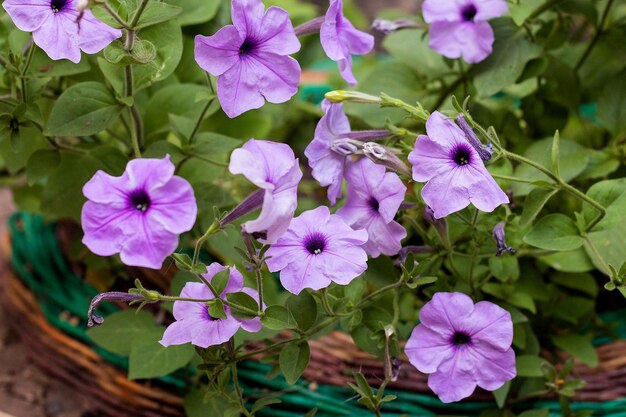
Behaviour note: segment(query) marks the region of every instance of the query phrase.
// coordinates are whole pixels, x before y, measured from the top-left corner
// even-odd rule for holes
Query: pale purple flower
[[[265,191],[260,215],[257,219],[244,223],[243,228],[246,233],[252,234],[264,243],[273,243],[287,230],[297,207],[297,188],[302,176],[298,161],[289,145],[268,141],[251,139],[241,147],[232,152],[229,169],[232,174],[242,174],[253,183]]]
[[[175,167],[167,156],[162,159],[134,159],[129,162],[122,176],[114,177],[99,170],[83,188],[83,193],[88,200],[83,206],[81,220],[84,233],[83,242],[93,253],[102,256],[110,256],[120,252],[122,262],[128,265],[159,269],[166,257],[175,251],[178,245],[178,235],[191,229],[196,221],[197,208],[192,186],[184,179],[174,175]]]
[[[351,85],[355,85],[357,81],[352,72],[352,55],[362,55],[370,53],[374,46],[374,37],[371,35],[356,29],[352,24],[343,14],[343,0],[330,0],[330,5],[320,29],[320,38],[322,46],[327,56],[331,59],[337,62],[341,76]]]
[[[280,279],[283,286],[291,293],[298,294],[305,288],[317,290],[328,287],[333,282],[343,285],[347,285],[367,269],[367,253],[360,247],[369,239],[366,230],[354,230],[342,219],[336,215],[331,215],[328,207],[322,206],[316,209],[302,213],[299,217],[293,219],[286,233],[266,252],[268,269],[272,272],[280,271]]]
[[[344,147],[337,148],[346,134],[351,131],[349,120],[343,111],[343,104],[334,104],[324,99],[321,106],[325,114],[320,120],[316,128],[313,141],[308,145],[304,152],[312,169],[312,176],[324,187],[328,186],[328,198],[333,206],[341,196],[345,164],[347,157],[358,150],[347,142]],[[344,149],[348,145],[343,154],[337,150]]]
[[[405,228],[394,220],[396,214],[405,197],[406,187],[396,173],[386,172],[385,167],[374,163],[368,159],[363,158],[356,162],[348,164],[346,171],[346,178],[348,185],[346,205],[338,210],[337,214],[355,229],[366,229],[370,238],[363,247],[370,256],[378,257],[381,253],[390,256],[398,254],[402,248],[401,242],[407,235]]]
[[[115,29],[96,19],[90,10],[85,10],[81,13],[77,9],[77,0],[5,0],[3,6],[17,27],[23,31],[32,32],[34,43],[44,50],[49,57],[54,60],[67,59],[75,63],[79,62],[81,58],[81,50],[89,54],[97,53],[106,47],[114,40],[122,36],[121,30]]]
[[[264,6],[261,0],[232,0],[231,14],[233,25],[225,26],[212,36],[207,37],[199,35],[195,37],[195,59],[202,69],[217,77],[217,92],[219,100],[225,113],[232,118],[250,110],[262,107],[266,101],[273,103],[282,103],[287,101],[297,93],[301,70],[297,61],[288,55],[299,52],[300,46],[287,12],[279,7],[271,7],[264,12]]]
[[[466,62],[475,63],[482,61],[491,54],[494,41],[494,32],[487,20],[506,14],[508,10],[505,0],[425,0],[422,6],[423,17],[426,22],[431,24],[429,32],[430,38],[430,47],[445,57],[453,59],[462,57]]]
[[[458,401],[471,395],[477,386],[490,391],[494,391],[516,376],[515,354],[511,346],[513,338],[513,325],[510,313],[493,303],[484,300],[475,304],[466,294],[456,293],[436,293],[431,300],[422,307],[419,315],[420,323],[413,331],[406,345],[405,350],[410,362],[421,372],[429,374],[428,385],[442,401],[446,403]]]
[[[408,158],[413,167],[413,179],[420,182],[428,182],[422,191],[422,196],[427,205],[433,209],[435,218],[439,219],[465,208],[471,203],[481,211],[490,212],[500,205],[508,203],[510,199],[500,188],[485,167],[480,155],[467,141],[464,133],[455,123],[438,112],[434,112],[425,124],[428,136],[420,135],[416,140],[414,150],[410,153]]]
[[[160,342],[163,346],[178,345],[189,343],[202,348],[221,344],[230,340],[240,328],[250,332],[257,332],[261,330],[262,326],[259,318],[247,319],[238,319],[233,316],[228,306],[224,306],[226,319],[217,319],[210,316],[206,302],[198,301],[175,301],[173,307],[173,314],[176,321],[168,326]],[[228,293],[243,292],[249,295],[258,302],[258,291],[244,287],[243,276],[235,267],[229,267],[229,281],[220,295],[221,299],[225,300]],[[216,297],[205,283],[188,282],[181,291],[180,298],[185,298],[197,300],[211,300]],[[210,283],[214,276],[227,268],[216,262],[208,266],[207,273],[201,275]]]

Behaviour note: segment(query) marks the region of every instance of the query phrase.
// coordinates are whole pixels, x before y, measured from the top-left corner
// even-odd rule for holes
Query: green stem
[[[220,221],[216,219],[207,230],[205,234],[198,239],[195,246],[192,264],[194,267],[197,263],[202,245],[210,238],[210,236],[218,232],[221,226]]]
[[[143,143],[143,122],[139,113],[134,103],[129,109],[130,117],[133,127],[130,131],[131,131],[131,140],[135,158],[140,158],[142,157],[140,148],[140,144]],[[125,68],[131,68],[129,66]]]
[[[492,174],[494,173],[490,174],[496,179],[500,179],[501,180],[515,182],[529,184],[536,182],[536,180],[531,180],[519,178],[504,175],[496,174]]]
[[[194,127],[189,137],[189,141],[188,141],[190,146],[193,145],[196,136],[202,123],[210,107],[214,100],[213,99],[209,99],[198,118]]]
[[[261,272],[260,267],[255,267],[255,272],[257,287],[259,299],[258,298],[259,303],[259,307],[262,311],[263,309],[263,303],[264,295],[263,297],[264,292],[263,281],[262,273]]]
[[[500,147],[498,149],[501,153],[503,157],[523,163],[528,165],[540,171],[546,175],[551,179],[557,183],[561,183],[561,180],[549,170],[541,165],[520,155],[510,152]],[[494,147],[497,146],[493,143]]]
[[[22,102],[26,103],[28,96],[27,88],[26,75],[31,65],[34,53],[36,46],[33,41],[30,47],[24,66],[21,71],[20,76],[22,87]]]
[[[250,412],[246,409],[245,404],[243,397],[243,393],[239,384],[237,370],[237,362],[232,362],[231,365],[233,383],[240,405],[241,412],[246,416],[251,416]]]
[[[599,213],[597,217],[585,228],[587,232],[591,231],[606,215],[606,208],[602,205],[593,199],[574,187],[562,180],[560,182],[561,187],[566,191],[593,206]]]
[[[328,316],[333,317],[335,316],[335,314],[330,306],[328,299],[328,295],[326,289],[327,288],[325,288],[320,291],[321,296],[320,297],[322,306]]]
[[[575,67],[575,72],[578,72],[589,56],[597,43],[600,37],[604,31],[604,27],[609,14],[609,12],[613,4],[614,0],[608,0],[607,4],[603,12],[602,16],[595,34],[590,43],[581,57],[577,63]]]
[[[531,20],[537,17],[555,6],[565,1],[563,0],[550,0],[540,6],[531,13],[526,20]]]
[[[126,29],[128,28],[125,21],[122,19],[116,11],[112,9],[110,5],[105,1],[102,4],[105,10],[121,27],[122,28]]]
[[[213,160],[197,154],[187,154],[189,157],[198,159],[216,166],[224,168],[228,168],[229,164]]]
[[[372,300],[386,293],[391,290],[396,288],[403,284],[401,280],[397,282],[381,288],[373,292],[367,296],[362,299],[356,307],[356,309],[362,308],[363,306]]]
[[[136,26],[148,3],[150,1],[148,0],[142,0],[142,2],[133,17],[129,25],[130,28],[134,29]]]
[[[462,73],[461,75],[440,94],[437,100],[434,105],[430,108],[431,113],[438,109],[445,101],[448,97],[458,86],[464,82],[464,77]]]

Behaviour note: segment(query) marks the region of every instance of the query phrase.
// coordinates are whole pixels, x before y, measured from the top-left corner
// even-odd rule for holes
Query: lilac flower
[[[227,342],[241,328],[249,332],[257,332],[261,330],[262,326],[259,318],[244,320],[233,317],[228,306],[223,306],[226,314],[226,319],[215,319],[209,315],[207,302],[197,301],[175,301],[173,308],[175,322],[168,326],[160,342],[163,346],[178,345],[189,343],[199,347],[205,348]],[[244,287],[242,274],[234,267],[229,267],[230,273],[228,283],[220,295],[221,299],[226,300],[227,293],[244,292],[258,301],[258,291]],[[213,300],[215,296],[205,283],[188,282],[181,292],[180,297],[199,300]],[[207,273],[202,275],[209,283],[215,275],[227,268],[216,262],[207,267]]]
[[[500,388],[503,384],[516,376],[515,353],[511,347],[513,336],[513,325],[510,313],[491,302],[485,301],[474,304],[470,297],[461,293],[436,293],[431,301],[425,304],[420,311],[420,323],[413,331],[405,347],[405,351],[412,365],[422,372],[430,374],[428,384],[441,400],[446,403],[458,401],[471,395],[477,386],[490,391]]]
[[[367,269],[367,255],[361,247],[367,240],[368,236],[366,230],[354,230],[337,215],[331,215],[327,207],[321,206],[316,209],[302,213],[299,217],[293,219],[287,231],[265,254],[269,258],[266,262],[270,271],[275,272],[280,271],[281,284],[291,293],[298,294],[305,288],[317,290],[327,287],[333,282],[343,285],[347,285]]]
[[[81,58],[81,50],[89,54],[95,54],[102,50],[114,40],[122,36],[122,32],[107,25],[96,19],[90,10],[84,10],[81,18],[76,6],[77,0],[5,0],[3,6],[17,27],[22,31],[32,32],[34,43],[44,50],[52,60],[68,59],[77,64]]]
[[[448,1],[434,0],[425,0],[422,7],[423,16],[425,21],[431,24],[429,32],[430,38],[430,47],[447,58],[455,59],[462,57],[466,62],[475,63],[482,61],[491,54],[494,41],[494,32],[487,20],[506,14],[508,10],[505,0],[452,0]]]
[[[357,82],[352,72],[352,55],[362,55],[370,53],[374,46],[374,37],[371,35],[356,29],[352,24],[343,14],[343,0],[330,0],[330,5],[320,29],[320,38],[322,46],[327,56],[334,61],[337,62],[341,76],[351,85],[355,85]]]
[[[298,62],[289,56],[299,50],[300,46],[287,12],[279,7],[270,7],[264,14],[264,4],[259,0],[233,0],[231,11],[233,25],[225,26],[212,36],[207,37],[199,35],[195,37],[195,58],[200,67],[211,74],[218,77],[217,83],[218,97],[224,111],[229,117],[233,118],[249,110],[262,107],[266,100],[272,103],[284,103],[296,94],[301,72]]]
[[[478,153],[467,141],[463,131],[439,112],[434,112],[426,123],[427,136],[421,135],[417,138],[414,150],[409,155],[409,160],[413,167],[413,179],[422,182],[428,182],[422,191],[422,196],[427,205],[434,209],[434,217],[439,219],[466,207],[471,203],[481,211],[490,212],[500,205],[510,202],[507,195],[502,191],[486,169],[482,160]]]
[[[232,174],[242,174],[253,183],[265,191],[260,215],[258,219],[244,223],[243,228],[246,233],[253,234],[264,243],[274,243],[288,228],[297,207],[297,188],[302,175],[298,161],[290,147],[285,144],[267,141],[251,139],[240,148],[232,152],[229,169]]]
[[[191,185],[184,179],[174,175],[174,166],[167,155],[164,159],[136,159],[129,162],[123,175],[119,177],[111,176],[99,170],[83,188],[83,193],[89,200],[83,205],[81,221],[84,232],[83,243],[94,253],[101,256],[110,256],[120,252],[122,262],[128,265],[159,269],[164,261],[178,246],[178,235],[191,229],[195,222],[197,211],[196,202]]]
[[[338,210],[337,214],[355,229],[365,228],[369,235],[369,239],[363,247],[370,256],[378,257],[381,253],[390,256],[400,253],[402,240],[406,237],[407,233],[403,226],[393,220],[404,199],[406,188],[396,173],[385,172],[385,167],[374,163],[368,159],[364,158],[356,162],[349,164],[346,171],[346,178],[348,182],[347,200],[345,206]]]

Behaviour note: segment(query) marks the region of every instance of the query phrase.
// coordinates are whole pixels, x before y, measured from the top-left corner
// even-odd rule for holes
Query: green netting
[[[46,224],[40,216],[21,212],[12,216],[9,221],[13,245],[12,267],[36,296],[43,312],[49,322],[71,336],[84,342],[92,344],[86,333],[87,311],[91,299],[98,291],[73,272],[64,258],[56,238],[54,224]],[[312,408],[318,408],[320,417],[361,416],[366,412],[356,403],[353,392],[347,388],[322,385],[317,385],[313,388],[306,382],[290,385],[280,376],[270,380],[266,378],[271,366],[250,361],[241,364],[239,373],[247,396],[269,391],[280,392],[282,403],[257,413],[262,417],[300,417]],[[388,391],[399,398],[386,406],[383,415],[388,417],[406,414],[415,417],[426,417],[440,414],[473,416],[494,405],[483,402],[465,402],[457,404],[443,404],[435,396],[402,391]],[[595,416],[612,417],[626,417],[626,399],[599,403],[575,403],[572,408],[576,410],[592,409]],[[603,315],[604,320],[617,323],[616,333],[626,340],[626,322],[622,319],[624,311]],[[121,369],[127,369],[127,359],[93,346],[102,357]],[[185,385],[183,374],[174,374],[159,380],[171,386],[173,391],[179,392]],[[558,402],[553,401],[543,401],[538,403],[521,405],[520,410],[536,407],[548,408],[554,416],[560,415]],[[100,313],[105,315],[117,310],[112,305],[102,305]],[[65,320],[66,312],[79,319],[79,324]],[[607,336],[596,341],[603,344],[611,340]]]

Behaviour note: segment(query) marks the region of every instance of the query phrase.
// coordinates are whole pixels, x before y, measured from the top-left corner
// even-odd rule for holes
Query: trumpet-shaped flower
[[[297,207],[297,188],[302,175],[298,162],[291,148],[285,144],[268,141],[251,139],[241,147],[232,152],[229,169],[232,174],[242,174],[253,183],[265,191],[260,215],[257,219],[244,223],[243,227],[246,233],[253,234],[264,243],[273,243],[287,230]]]
[[[110,256],[120,252],[122,262],[128,265],[159,269],[167,256],[174,252],[178,245],[178,235],[191,229],[196,221],[197,208],[192,186],[184,179],[174,175],[175,167],[167,156],[162,159],[135,159],[129,162],[122,176],[114,177],[101,171],[97,172],[83,188],[83,193],[88,200],[82,208],[81,222],[84,232],[83,243],[94,253],[101,256]]]
[[[425,0],[422,6],[423,17],[426,22],[431,24],[429,32],[430,38],[430,47],[447,58],[455,59],[462,57],[466,62],[475,63],[482,61],[491,54],[494,41],[494,32],[487,20],[506,14],[508,10],[505,0]]]
[[[352,72],[352,55],[363,55],[371,52],[374,46],[374,37],[371,35],[356,29],[352,24],[343,14],[343,0],[330,0],[330,5],[320,29],[320,38],[323,49],[329,58],[337,62],[341,76],[351,85],[355,85],[357,82]]]
[[[331,215],[327,207],[322,206],[314,210],[308,211],[293,219],[286,233],[266,252],[268,269],[272,272],[280,271],[281,284],[290,292],[298,295],[305,287],[317,290],[328,287],[332,281],[345,286],[367,269],[367,254],[361,247],[368,239],[366,230],[354,230],[337,215]]]
[[[54,60],[67,59],[75,63],[79,62],[81,58],[81,50],[89,54],[97,53],[106,47],[114,40],[122,36],[122,32],[107,25],[95,18],[90,10],[78,11],[76,0],[4,0],[3,6],[17,27],[22,31],[32,32],[34,43],[44,50],[49,57]]]
[[[434,217],[438,219],[465,208],[471,203],[481,211],[490,212],[500,205],[508,203],[510,199],[500,188],[487,170],[478,152],[468,143],[464,133],[453,121],[449,120],[442,114],[438,112],[434,112],[427,121],[426,128],[428,136],[420,135],[416,140],[414,149],[409,155],[409,160],[413,167],[413,179],[420,182],[428,182],[422,191],[422,196],[427,205],[433,209]]]
[[[196,346],[204,348],[224,343],[230,340],[240,328],[250,332],[257,332],[261,330],[262,326],[259,318],[245,320],[236,318],[232,315],[228,306],[223,306],[227,318],[216,319],[209,314],[207,302],[216,298],[207,285],[203,283],[188,282],[181,292],[180,297],[195,300],[208,300],[206,302],[198,301],[176,301],[173,306],[173,313],[176,321],[168,326],[160,342],[163,346],[177,345],[191,343]],[[244,287],[242,274],[234,267],[229,267],[229,280],[219,297],[225,301],[228,293],[245,292],[258,302],[258,291]],[[207,281],[211,282],[214,276],[227,268],[217,263],[213,263],[207,267],[207,273],[202,275]]]
[[[287,101],[297,93],[301,70],[297,61],[288,55],[299,52],[300,46],[287,12],[279,7],[271,7],[264,12],[264,4],[259,0],[232,0],[231,7],[232,25],[225,26],[212,36],[207,37],[199,35],[195,37],[195,57],[199,66],[209,73],[217,77],[217,95],[224,111],[231,119],[249,110],[262,107],[266,100],[272,103],[282,103]]]
[[[413,331],[406,345],[405,350],[410,362],[421,372],[429,374],[428,385],[444,403],[454,402],[470,396],[477,386],[490,391],[500,388],[503,384],[516,376],[515,354],[511,346],[513,338],[513,325],[510,313],[493,303],[484,301],[474,304],[471,298],[461,293],[436,293],[431,301],[423,306],[419,315],[420,323]]]
[[[366,229],[369,235],[369,239],[363,247],[370,256],[378,257],[381,253],[390,256],[397,254],[402,248],[401,241],[406,237],[407,233],[403,226],[393,220],[404,199],[406,188],[396,173],[386,172],[385,167],[374,163],[368,159],[363,158],[347,166],[346,177],[348,184],[347,200],[345,206],[338,210],[337,214],[346,220],[354,229]]]

